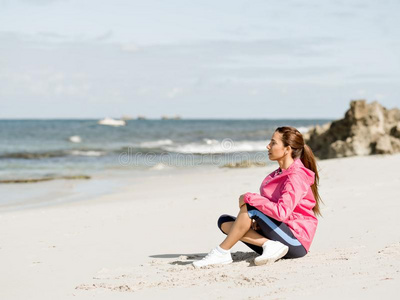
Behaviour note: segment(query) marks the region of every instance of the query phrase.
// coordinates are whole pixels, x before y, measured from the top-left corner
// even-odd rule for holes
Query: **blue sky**
[[[309,1],[175,1],[138,1],[12,0],[0,0],[0,118],[101,118],[107,116],[119,117],[124,114],[133,116],[144,115],[150,118],[178,114],[185,118],[340,118],[348,108],[350,99],[377,100],[389,108],[400,106],[400,39],[396,29],[400,27],[400,2],[387,0]]]

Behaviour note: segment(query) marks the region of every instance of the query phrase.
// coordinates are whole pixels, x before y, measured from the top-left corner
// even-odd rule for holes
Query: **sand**
[[[335,299],[339,297],[355,299],[395,298],[400,282],[400,221],[398,217],[400,210],[400,176],[396,166],[400,166],[400,155],[346,158],[320,161],[321,191],[324,203],[317,233],[309,253],[304,258],[278,261],[274,265],[256,266],[252,262],[256,254],[240,242],[232,250],[234,261],[231,265],[193,269],[191,262],[202,257],[223,240],[224,236],[215,225],[218,217],[225,213],[236,215],[239,194],[257,191],[262,180],[275,166],[241,169],[222,169],[211,167],[174,171],[164,170],[149,172],[141,178],[134,178],[112,193],[83,200],[17,210],[0,211],[0,299],[206,299]],[[38,189],[55,187],[46,183],[34,183]],[[19,191],[24,193],[24,184]]]

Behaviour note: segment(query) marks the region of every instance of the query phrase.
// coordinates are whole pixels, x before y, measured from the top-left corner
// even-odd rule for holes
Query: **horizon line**
[[[334,120],[338,118],[329,118],[311,117],[303,118],[305,117],[297,118],[288,117],[284,118],[206,118],[208,117],[200,118],[188,118],[180,117],[178,120],[173,117],[166,119],[162,119],[162,117],[156,118],[150,118],[138,119],[137,117],[132,119],[114,118],[111,119],[130,121],[144,121],[148,120],[155,121],[153,120],[167,121],[171,121],[194,120]],[[33,120],[51,121],[74,120],[78,121],[83,120],[100,120],[105,118],[93,118],[95,117],[87,118],[74,118],[68,117],[66,118],[0,118],[0,121],[11,121],[24,120],[29,121],[27,120],[35,121]]]

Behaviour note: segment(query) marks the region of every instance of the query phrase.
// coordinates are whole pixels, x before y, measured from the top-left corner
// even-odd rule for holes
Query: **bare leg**
[[[230,229],[229,233],[225,239],[220,245],[221,248],[227,250],[231,249],[238,241],[242,239],[251,228],[251,225],[252,221],[247,212],[247,206],[245,205],[243,206],[242,206],[237,217],[237,218]],[[264,238],[264,243],[267,239]]]
[[[257,232],[251,228],[249,230],[240,240],[247,243],[261,247],[268,239],[261,235]],[[229,233],[234,223],[234,221],[230,221],[232,222],[226,222],[221,225],[221,230],[227,234]]]

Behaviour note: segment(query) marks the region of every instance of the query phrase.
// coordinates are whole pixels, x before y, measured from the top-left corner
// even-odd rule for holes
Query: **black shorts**
[[[303,246],[293,234],[290,228],[284,223],[267,216],[263,213],[258,210],[254,207],[246,203],[247,206],[248,214],[250,218],[256,221],[260,228],[257,232],[268,239],[281,242],[289,247],[289,251],[284,258],[297,258],[305,256],[307,253],[306,249]],[[226,222],[231,222],[236,220],[236,217],[229,215],[223,214],[218,220],[218,226],[222,232],[221,225]],[[263,251],[262,247],[243,242],[246,245],[256,252],[261,255]]]

